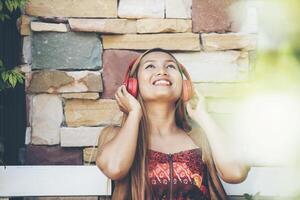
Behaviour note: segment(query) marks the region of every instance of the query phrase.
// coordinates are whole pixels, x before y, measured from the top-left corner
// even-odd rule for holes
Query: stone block
[[[130,33],[136,33],[136,20],[122,19],[68,19],[72,31],[92,32],[111,33],[117,33],[121,34]]]
[[[119,0],[118,13],[118,17],[123,18],[164,18],[165,1],[157,0]]]
[[[190,32],[191,32],[192,28],[192,22],[191,20],[181,19],[140,19],[138,20],[137,21],[137,32],[140,33],[167,33],[167,32],[171,33]]]
[[[211,33],[207,34],[203,33],[202,35],[201,33],[201,38],[203,49],[206,51],[210,51],[227,50],[242,49],[246,51],[253,50],[255,50],[256,46],[257,39],[257,35],[253,34],[232,33],[220,34],[215,33]]]
[[[33,96],[32,103],[32,132],[31,143],[38,145],[52,145],[59,144],[60,128],[61,124],[63,120],[63,115],[62,102],[59,96],[50,94],[42,94]]]
[[[115,100],[104,99],[96,100],[86,100],[75,99],[71,100],[67,100],[64,107],[66,124],[70,127],[89,126],[109,125],[114,124],[119,125],[121,122],[122,113],[119,108]]]
[[[91,17],[89,18],[98,17],[117,17],[117,0],[72,0],[29,0],[25,8],[26,14],[34,16],[39,16],[54,17],[52,16],[61,17]]]
[[[80,148],[65,148],[61,147],[58,145],[53,146],[37,145],[27,145],[26,150],[26,159],[25,164],[28,165],[82,165],[83,163],[83,156],[82,149]]]
[[[166,18],[178,18],[191,19],[192,7],[192,0],[166,0]]]
[[[213,32],[223,33],[229,31],[230,31],[231,27],[232,20],[230,19],[229,10],[231,4],[233,0],[209,0],[203,1],[197,0],[193,0],[192,3],[192,12],[193,28],[193,32],[206,32],[204,33]]]
[[[23,36],[27,36],[31,34],[30,25],[30,21],[31,21],[30,17],[29,17],[25,15],[21,15],[21,17],[19,19],[19,27],[20,31],[19,29],[21,35]]]
[[[35,71],[27,75],[27,83],[26,88],[28,93],[62,93],[85,92],[103,92],[102,79],[100,72],[94,71],[72,71],[74,72],[69,71],[49,70],[43,70],[39,71]]]
[[[26,36],[22,38],[22,50],[21,63],[24,64],[31,64],[32,60],[31,45],[31,40],[30,36]]]
[[[83,151],[83,158],[84,162],[91,163],[92,163],[96,162],[97,148],[89,147],[88,148],[84,148]]]
[[[243,96],[247,94],[251,89],[251,83],[208,83],[202,82],[204,83],[194,83],[194,85],[197,90],[198,91],[206,97],[234,97]]]
[[[36,32],[32,34],[32,59],[33,57],[32,69],[100,69],[101,64],[102,44],[96,33],[79,33],[69,32],[65,33],[45,32]]]
[[[249,1],[237,1],[232,5],[230,7],[230,14],[232,21],[231,30],[232,32],[247,33],[258,33],[258,11],[257,2]]]
[[[25,143],[23,144],[28,145],[31,143],[31,127],[26,127],[25,138]]]
[[[30,127],[32,123],[32,113],[33,103],[32,105],[33,101],[33,96],[35,95],[27,94],[25,96],[26,112],[26,126]]]
[[[110,99],[115,99],[114,95],[117,89],[123,82],[125,78],[125,74],[127,69],[129,65],[132,61],[134,59],[140,55],[140,53],[134,51],[122,50],[105,50],[103,54],[103,70],[102,74],[103,80],[104,90],[101,96],[101,98]]]
[[[200,51],[200,39],[198,34],[188,33],[181,33],[167,34],[161,33],[163,34],[136,34],[114,35],[102,35],[104,49],[130,49],[143,50],[151,48],[158,47],[163,48],[169,50],[195,51]]]
[[[55,23],[51,23],[37,22],[31,22],[30,26],[32,31],[39,32],[68,32],[68,30],[66,24],[60,23],[59,24]]]
[[[62,94],[62,97],[66,99],[89,99],[94,100],[99,98],[99,93],[66,93]]]
[[[237,51],[218,51],[214,52],[200,52],[178,53],[174,53],[175,57],[185,66],[190,75],[193,82],[243,82],[248,80],[249,76],[249,60],[247,52]]]
[[[98,140],[98,138],[103,128],[104,127],[79,127],[75,128],[67,127],[62,127],[61,130],[61,134],[60,138],[62,147],[78,147],[93,146],[97,146]]]

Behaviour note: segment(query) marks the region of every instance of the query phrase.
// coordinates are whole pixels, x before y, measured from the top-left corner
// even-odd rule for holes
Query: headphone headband
[[[137,59],[137,58],[133,60],[132,60],[130,64],[127,68],[125,75],[125,77],[123,81],[123,83],[127,82],[125,81],[128,80],[129,76],[131,75],[128,73],[134,70],[131,70],[133,66]]]
[[[187,80],[191,80],[190,74],[189,74],[187,70],[184,66],[183,64],[179,63],[180,68],[187,79]]]

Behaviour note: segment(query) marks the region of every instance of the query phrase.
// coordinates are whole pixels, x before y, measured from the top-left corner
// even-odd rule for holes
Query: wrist
[[[140,109],[134,109],[130,111],[129,114],[136,116],[140,118],[142,117],[142,110]]]

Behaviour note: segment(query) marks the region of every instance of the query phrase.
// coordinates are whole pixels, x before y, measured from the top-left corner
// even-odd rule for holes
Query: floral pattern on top
[[[188,150],[182,151],[176,153],[170,154],[165,153],[149,149],[149,154],[148,163],[149,169],[148,174],[149,182],[151,186],[152,194],[152,199],[159,200],[169,199],[176,200],[202,200],[200,199],[206,200],[210,199],[208,188],[206,172],[207,168],[205,164],[202,159],[202,153],[200,148],[196,148]]]

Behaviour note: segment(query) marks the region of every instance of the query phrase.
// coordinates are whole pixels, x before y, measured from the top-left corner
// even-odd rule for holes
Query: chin
[[[161,94],[157,94],[157,95],[143,99],[146,100],[154,101],[167,102],[171,102],[169,103],[173,102],[175,103],[178,99],[179,97],[170,96],[170,95]]]

